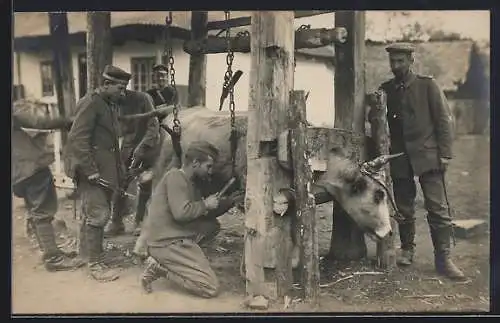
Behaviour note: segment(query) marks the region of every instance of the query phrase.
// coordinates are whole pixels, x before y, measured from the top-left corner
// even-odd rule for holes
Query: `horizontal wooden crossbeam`
[[[295,49],[310,48],[316,48],[321,47],[335,43],[345,43],[347,39],[347,30],[341,27],[329,29],[324,28],[318,29],[301,29],[295,32]],[[210,54],[223,53],[227,52],[227,40],[223,37],[210,36],[205,39],[197,40],[189,40],[185,42],[183,48],[185,52],[191,55],[198,54]],[[247,53],[251,51],[250,40],[250,36],[247,34],[243,34],[235,37],[231,37],[231,47],[232,51],[237,52]]]
[[[238,17],[240,18],[235,18],[227,20],[219,21],[212,21],[207,23],[207,30],[218,30],[230,28],[251,25],[251,17]],[[295,18],[299,18],[312,16],[327,13],[334,12],[331,10],[304,10],[300,11],[295,11]]]

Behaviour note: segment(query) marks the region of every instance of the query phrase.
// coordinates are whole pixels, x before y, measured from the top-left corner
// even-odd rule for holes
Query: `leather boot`
[[[152,288],[151,284],[156,280],[162,277],[167,277],[167,271],[161,265],[157,260],[150,256],[149,255],[145,262],[145,269],[141,275],[140,279],[143,290],[147,293],[152,293]]]
[[[435,260],[435,267],[438,274],[444,276],[453,280],[462,281],[467,279],[464,274],[452,261],[450,257],[451,249],[451,238],[453,229],[451,225],[447,227],[435,228],[430,228],[431,237],[433,244],[434,248]]]
[[[139,183],[138,188],[138,196],[136,208],[135,221],[134,236],[140,236],[141,224],[144,219],[146,213],[147,203],[151,195],[152,185],[152,181],[148,181],[143,183]]]
[[[408,266],[412,264],[415,250],[415,245],[414,241],[415,237],[415,223],[413,222],[407,223],[399,224],[399,232],[401,244],[401,253],[397,260],[397,264],[401,266]]]
[[[103,228],[93,226],[89,225],[86,225],[86,236],[89,259],[88,262],[88,268],[90,277],[100,282],[106,282],[113,281],[119,278],[119,271],[108,267],[102,260],[103,240]]]
[[[42,221],[35,223],[36,233],[39,239],[41,247],[40,249],[44,251],[42,257],[46,270],[51,271],[59,271],[72,270],[80,267],[84,264],[81,259],[73,258],[63,253],[57,246],[53,227],[50,221]]]

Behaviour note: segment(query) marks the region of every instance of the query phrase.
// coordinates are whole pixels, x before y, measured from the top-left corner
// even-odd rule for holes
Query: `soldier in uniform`
[[[46,150],[43,143],[38,142],[26,133],[22,128],[45,129],[63,129],[71,126],[71,121],[63,118],[52,118],[38,115],[29,109],[35,102],[21,100],[13,103],[12,120],[13,124],[12,133],[12,173],[13,192],[16,196],[24,199],[28,217],[27,221],[34,226],[34,234],[38,242],[45,268],[49,271],[55,271],[70,270],[83,265],[82,261],[74,258],[60,250],[57,246],[52,222],[58,208],[58,200],[53,177],[49,167],[54,161],[54,154]]]
[[[159,122],[157,118],[147,118],[149,119],[127,120],[121,121],[123,138],[121,153],[122,158],[127,168],[133,168],[140,165],[142,169],[150,169],[153,165],[159,153],[161,146],[159,127]],[[130,90],[126,90],[125,95],[120,102],[120,111],[122,116],[133,114],[146,113],[154,110],[153,100],[149,94]],[[122,216],[124,212],[114,212],[110,224],[105,232],[105,236],[111,236],[118,235],[124,232],[124,226]],[[135,225],[137,229],[144,218],[144,212],[140,207],[145,208],[145,203],[149,197],[144,198],[144,193],[140,189],[139,191],[137,212],[135,218]],[[142,173],[139,179],[139,187],[147,174]]]
[[[153,67],[153,75],[156,83],[156,87],[148,90],[147,92],[153,99],[155,107],[166,104],[171,104],[174,102],[175,94],[174,90],[167,84],[168,76],[168,70],[166,66],[162,64],[158,64]]]
[[[167,85],[168,74],[168,70],[166,66],[162,64],[158,64],[153,67],[153,74],[156,85],[154,88],[148,90],[146,93],[150,95],[153,100],[154,106],[156,108],[163,105],[170,105],[174,104],[175,98],[175,93],[173,89]],[[152,194],[152,172],[149,168],[139,177],[138,184],[138,194],[136,208],[136,228],[135,235],[140,235],[140,225],[144,218],[146,213],[146,205]],[[160,142],[162,142],[166,133],[161,129],[159,130],[160,138]],[[160,123],[167,115],[162,115],[157,119]],[[153,158],[157,158],[159,154],[159,148],[156,154]],[[142,237],[138,239],[139,244],[143,241]],[[142,249],[139,246],[136,250]],[[151,167],[153,166],[151,162]]]
[[[399,228],[402,252],[397,261],[400,266],[412,265],[415,248],[415,208],[416,186],[413,176],[417,176],[424,196],[424,202],[434,250],[436,271],[440,274],[452,279],[461,280],[465,278],[463,273],[450,259],[451,240],[453,235],[452,220],[450,214],[444,179],[444,174],[452,156],[452,117],[445,96],[433,78],[417,74],[412,71],[414,47],[410,44],[398,43],[387,47],[391,68],[394,78],[382,84],[381,89],[387,93],[388,119],[391,138],[391,153],[405,152],[405,156],[391,160],[390,165],[396,203],[405,220],[399,223]]]
[[[206,141],[192,142],[185,153],[184,163],[181,169],[173,168],[166,173],[155,187],[148,210],[148,215],[145,221],[145,228],[147,232],[147,243],[149,256],[146,262],[146,267],[141,277],[142,286],[147,293],[152,292],[151,283],[161,277],[165,277],[189,291],[201,297],[213,297],[217,295],[219,287],[218,280],[200,246],[209,242],[215,237],[220,228],[217,217],[228,211],[231,207],[240,202],[243,196],[236,193],[229,197],[219,197],[216,193],[207,197],[203,195],[203,187],[200,180],[204,180],[211,175],[213,165],[218,155],[218,149]]]
[[[117,103],[125,94],[125,90],[131,75],[119,68],[107,64],[103,72],[103,83],[97,90],[88,93],[77,102],[75,119],[68,136],[68,142],[65,148],[64,164],[67,175],[75,180],[81,195],[83,220],[80,236],[82,246],[81,250],[88,258],[88,268],[90,276],[95,280],[103,282],[115,280],[119,278],[117,271],[110,268],[103,262],[103,248],[104,228],[110,217],[110,210],[112,197],[125,171],[124,165],[121,159],[118,140],[120,135],[120,130],[118,118]],[[103,181],[109,183],[108,187],[102,185]]]

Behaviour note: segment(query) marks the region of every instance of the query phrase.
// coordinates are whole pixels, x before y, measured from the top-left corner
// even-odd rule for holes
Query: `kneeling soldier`
[[[152,195],[145,224],[148,233],[147,240],[149,256],[146,262],[146,268],[141,277],[141,282],[144,289],[148,293],[152,292],[151,283],[158,278],[165,277],[189,291],[199,296],[207,298],[217,296],[219,289],[219,282],[200,246],[216,236],[220,228],[217,217],[228,211],[242,196],[236,196],[220,198],[217,194],[202,198],[201,187],[201,182],[211,175],[214,162],[218,154],[218,150],[212,145],[204,141],[192,143],[188,148],[185,155],[184,163],[181,169],[174,168],[166,173],[155,188]]]

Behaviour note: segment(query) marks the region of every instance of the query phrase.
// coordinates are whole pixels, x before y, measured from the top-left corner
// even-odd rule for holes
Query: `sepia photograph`
[[[176,314],[232,313],[393,314],[486,313],[491,310],[490,261],[490,10],[368,11],[292,10],[288,11],[144,11],[12,12],[11,190],[12,194],[11,313],[15,315]]]

